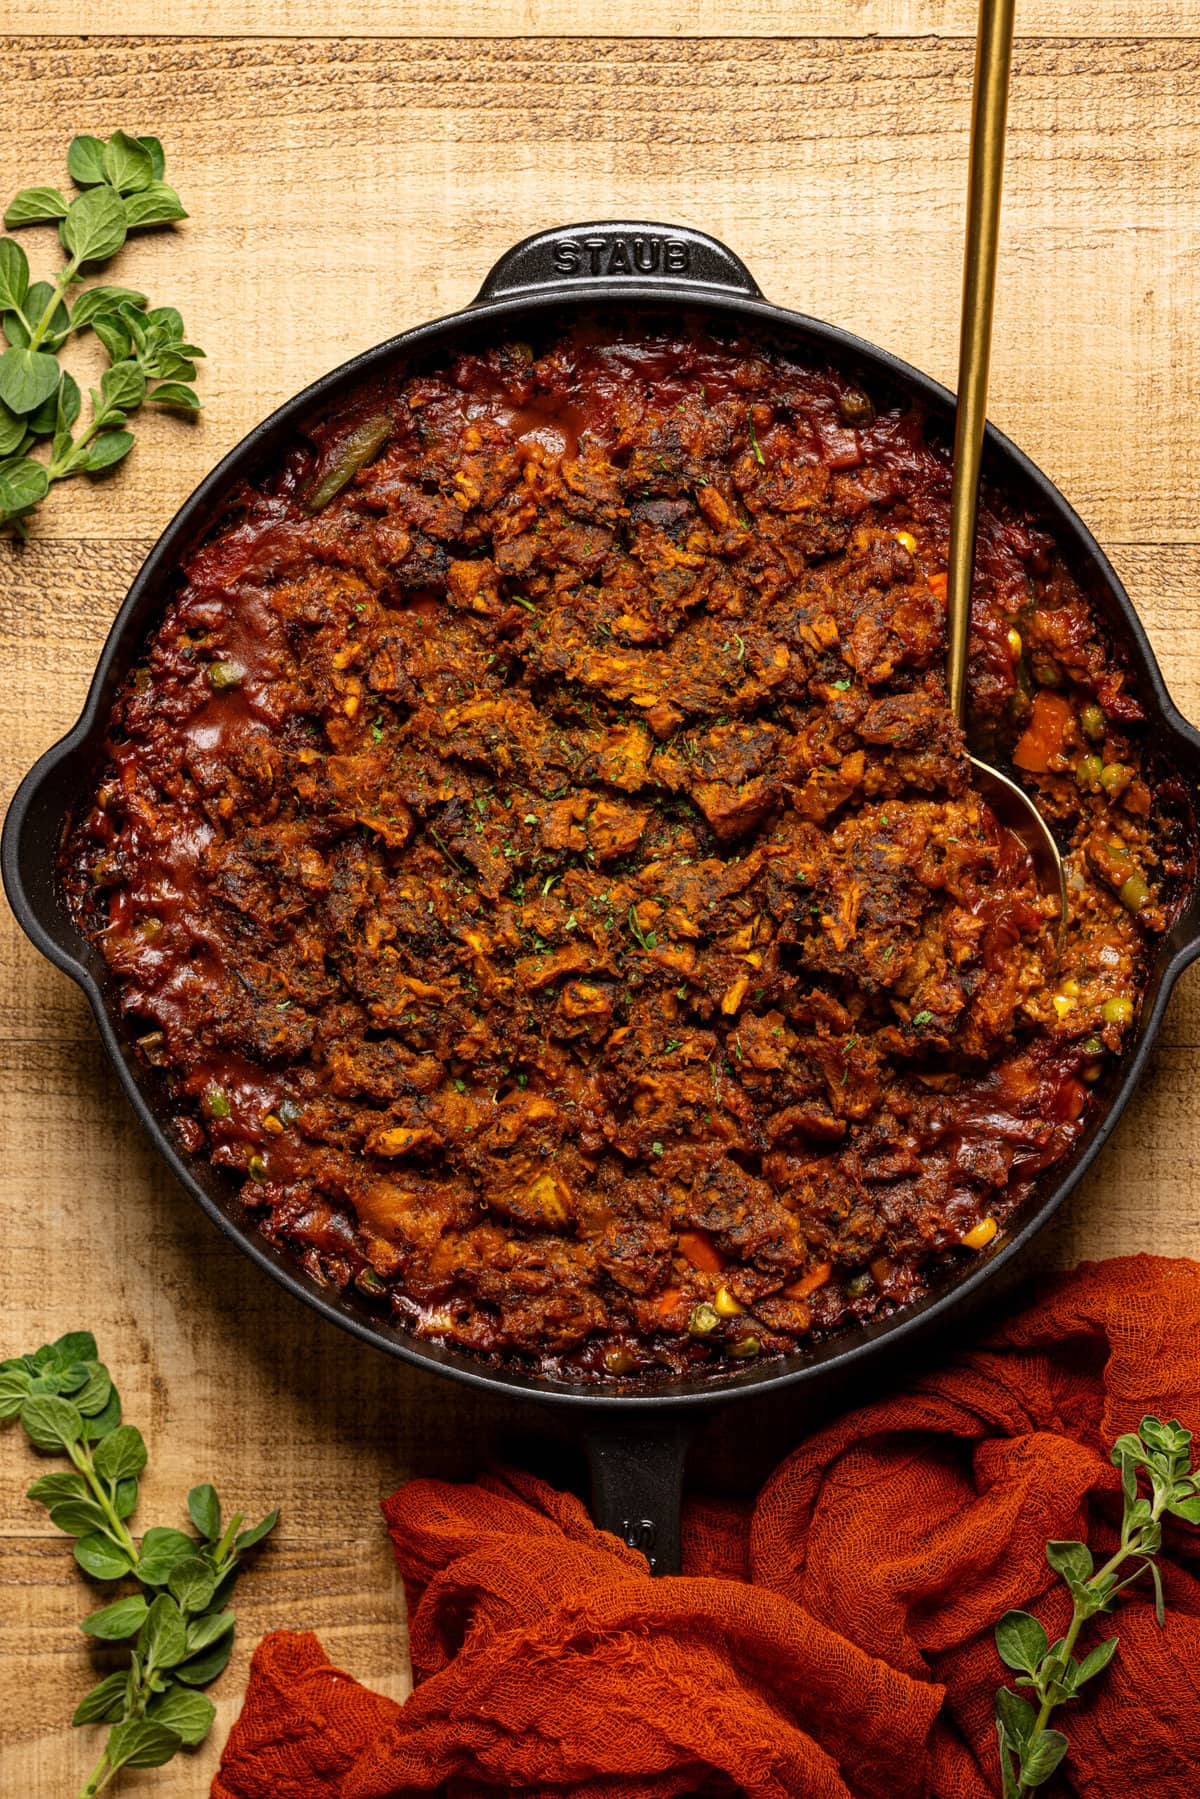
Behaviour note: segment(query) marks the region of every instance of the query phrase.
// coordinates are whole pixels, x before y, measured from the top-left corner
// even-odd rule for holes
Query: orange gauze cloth
[[[684,1575],[651,1579],[641,1555],[593,1527],[580,1501],[513,1472],[464,1486],[414,1479],[383,1505],[409,1598],[415,1691],[403,1706],[372,1693],[331,1665],[312,1634],[274,1633],[257,1648],[246,1699],[212,1789],[216,1799],[366,1799],[444,1792],[448,1799],[515,1794],[547,1799],[655,1799],[699,1793],[777,1799],[993,1799],[1000,1790],[993,1719],[994,1689],[1008,1677],[994,1650],[993,1625],[1009,1607],[1032,1609],[1055,1639],[1070,1613],[1045,1559],[1046,1540],[1082,1538],[1111,1553],[1122,1501],[1108,1446],[1147,1412],[1200,1428],[1200,1264],[1142,1256],[1089,1265],[1047,1284],[1036,1302],[982,1342],[900,1392],[849,1414],[788,1455],[752,1505],[692,1501],[685,1512]],[[1116,1630],[1122,1647],[1112,1667],[1058,1716],[1071,1738],[1068,1762],[1050,1791],[1095,1799],[1199,1799],[1200,1776],[1200,1531],[1169,1523],[1161,1559],[1168,1619],[1160,1631],[1145,1581],[1085,1629],[1082,1648]]]

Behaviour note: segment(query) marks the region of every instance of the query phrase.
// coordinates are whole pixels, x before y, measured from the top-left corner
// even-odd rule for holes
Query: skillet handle
[[[610,295],[623,289],[696,288],[761,299],[761,289],[741,260],[717,239],[686,227],[634,222],[600,222],[549,230],[530,236],[504,254],[489,272],[473,304],[558,290]]]
[[[681,1507],[684,1466],[692,1428],[675,1417],[634,1423],[619,1419],[597,1423],[588,1428],[585,1444],[592,1484],[592,1511],[596,1524],[645,1554],[654,1575],[679,1573],[681,1558]]]

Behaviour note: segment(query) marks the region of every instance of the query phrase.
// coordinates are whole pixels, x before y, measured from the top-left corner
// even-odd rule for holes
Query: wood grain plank
[[[47,508],[39,533],[100,539],[110,535],[115,507],[129,536],[154,534],[206,468],[274,405],[330,366],[398,329],[468,302],[490,262],[523,233],[558,222],[626,214],[708,227],[742,252],[772,298],[852,328],[943,378],[953,378],[970,46],[953,42],[359,42],[123,41],[73,43],[26,40],[0,46],[6,99],[23,128],[0,144],[0,194],[61,170],[65,126],[108,129],[138,95],[138,124],[161,123],[192,218],[179,231],[137,240],[111,266],[111,276],[175,301],[212,358],[200,377],[206,413],[193,428],[167,417],[147,418],[131,459],[112,477]],[[1017,62],[991,415],[1056,478],[1101,535],[1125,542],[1200,541],[1200,360],[1193,321],[1200,311],[1200,43],[1073,42],[1023,44]],[[37,262],[54,255],[45,230],[24,237]]]
[[[525,232],[578,218],[643,214],[713,229],[744,254],[771,297],[856,329],[945,379],[952,374],[974,0],[744,0],[413,0],[176,0],[171,7],[44,0],[20,38],[0,39],[9,131],[0,145],[0,195],[59,173],[72,130],[161,129],[192,219],[129,247],[110,274],[176,303],[211,354],[197,426],[151,417],[127,466],[110,482],[61,490],[28,547],[0,546],[0,802],[35,756],[74,721],[108,623],[155,535],[206,469],[267,410],[322,370],[395,330],[467,302],[492,259]],[[580,1477],[565,1427],[456,1389],[361,1348],[285,1297],[213,1230],[145,1146],[103,1058],[82,996],[27,945],[6,913],[0,928],[1,1355],[90,1324],[152,1449],[140,1522],[176,1521],[186,1486],[205,1476],[250,1510],[283,1503],[281,1531],[240,1589],[236,1660],[215,1690],[219,1722],[207,1748],[122,1789],[172,1799],[201,1794],[238,1704],[252,1642],[270,1626],[314,1627],[342,1666],[398,1697],[407,1688],[403,1606],[376,1501],[415,1472],[467,1477],[493,1452],[542,1461],[557,1480]],[[1198,20],[1190,0],[1022,0],[992,415],[1052,474],[1112,551],[1185,713],[1200,719],[1200,169]],[[74,1624],[94,1602],[57,1534],[22,1494],[39,1461],[11,1430],[0,1438],[0,1792],[71,1794],[95,1755],[95,1734],[67,1728],[91,1661]],[[1143,1248],[1200,1256],[1200,976],[1186,975],[1172,1000],[1157,1054],[1112,1144],[1037,1248],[1043,1265]],[[707,1482],[745,1490],[811,1420],[787,1397],[708,1429],[697,1460]],[[25,234],[34,262],[54,263],[49,232]]]
[[[176,0],[169,10],[145,0],[86,5],[84,0],[42,0],[37,17],[23,28],[43,35],[170,36],[434,38],[567,37],[711,38],[971,35],[975,28],[975,0],[859,0],[852,6],[830,6],[827,0],[744,0],[735,8],[723,0],[377,0],[348,7],[342,0]],[[1027,0],[1020,8],[1018,30],[1024,36],[1088,35],[1195,36],[1197,19],[1185,0],[1100,0],[1088,9],[1075,0]]]

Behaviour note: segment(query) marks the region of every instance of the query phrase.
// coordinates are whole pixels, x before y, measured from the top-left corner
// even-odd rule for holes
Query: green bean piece
[[[1124,882],[1118,892],[1118,898],[1128,910],[1136,915],[1151,901],[1150,889],[1141,873],[1135,873]]]
[[[202,1108],[208,1118],[217,1119],[228,1117],[231,1112],[231,1103],[225,1092],[219,1087],[214,1086],[205,1091],[202,1102]]]
[[[98,886],[107,886],[119,884],[123,873],[123,865],[118,854],[114,852],[102,855],[91,866],[91,876],[94,884]]]
[[[693,1337],[703,1337],[708,1335],[720,1325],[720,1316],[714,1307],[706,1302],[701,1302],[693,1308],[689,1317],[688,1330]]]
[[[250,1156],[248,1164],[248,1172],[252,1180],[261,1183],[267,1179],[267,1170],[264,1158],[259,1154],[255,1153]]]
[[[386,1285],[374,1269],[369,1266],[364,1266],[355,1277],[355,1285],[360,1291],[374,1298],[380,1297],[386,1293]]]
[[[760,1343],[758,1338],[754,1336],[748,1336],[739,1339],[728,1346],[729,1355],[738,1359],[750,1359],[756,1357],[760,1351]]]
[[[850,1279],[846,1284],[845,1290],[848,1297],[852,1299],[860,1299],[870,1292],[874,1284],[872,1277],[869,1272],[864,1270]]]
[[[390,414],[377,414],[361,421],[337,445],[332,458],[319,474],[302,498],[302,509],[311,516],[322,510],[342,489],[380,450],[392,434],[393,426]]]

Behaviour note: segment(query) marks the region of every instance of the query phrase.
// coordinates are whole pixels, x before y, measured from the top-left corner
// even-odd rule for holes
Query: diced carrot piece
[[[948,583],[948,575],[944,572],[937,572],[927,575],[927,585],[936,598],[944,603],[947,599]]]
[[[1029,772],[1042,773],[1047,771],[1053,758],[1062,753],[1073,716],[1071,703],[1060,694],[1042,689],[1035,697],[1030,721],[1013,752],[1013,760],[1016,766]]]
[[[694,1269],[705,1272],[719,1272],[725,1267],[725,1258],[712,1242],[707,1232],[700,1230],[686,1230],[681,1232],[678,1239],[680,1252]]]
[[[658,1313],[664,1316],[669,1315],[678,1305],[683,1297],[681,1289],[669,1288],[660,1295],[657,1304]]]
[[[784,1296],[790,1299],[799,1300],[805,1299],[828,1281],[833,1271],[831,1263],[827,1262],[818,1265],[802,1277],[783,1289]]]

